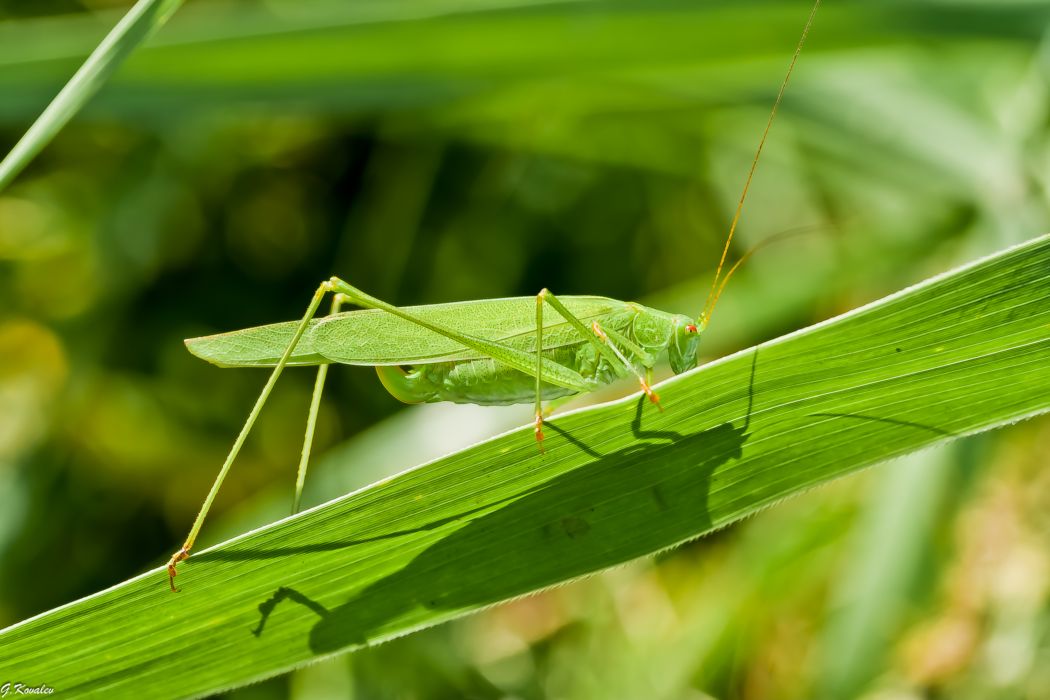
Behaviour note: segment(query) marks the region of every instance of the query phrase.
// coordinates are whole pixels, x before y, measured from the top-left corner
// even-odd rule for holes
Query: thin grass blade
[[[0,163],[0,190],[4,189],[53,138],[99,89],[134,49],[162,25],[181,4],[183,0],[139,0],[97,47],[74,75]]]

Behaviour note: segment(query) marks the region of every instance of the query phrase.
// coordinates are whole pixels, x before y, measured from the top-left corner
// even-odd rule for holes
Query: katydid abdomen
[[[407,366],[377,366],[376,370],[384,387],[392,396],[405,403],[448,402],[484,405],[506,405],[533,402],[536,398],[535,380],[532,376],[508,367],[490,358]],[[611,382],[618,376],[613,367],[599,358],[591,346],[582,344],[575,347],[563,347],[545,352],[545,356],[557,362],[574,365],[584,378],[593,381],[595,387]],[[549,400],[576,394],[575,390],[542,382],[540,393],[541,400]]]

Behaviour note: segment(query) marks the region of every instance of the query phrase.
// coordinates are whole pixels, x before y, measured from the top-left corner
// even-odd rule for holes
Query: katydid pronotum
[[[374,366],[384,387],[396,398],[409,403],[447,401],[485,405],[535,403],[535,442],[543,452],[543,401],[592,391],[617,379],[633,375],[651,402],[660,408],[658,396],[651,387],[652,369],[664,351],[675,375],[695,368],[700,337],[730,277],[755,249],[744,255],[722,275],[728,253],[762,149],[821,0],[815,0],[773,105],[742,190],[703,311],[697,319],[594,295],[558,298],[545,289],[534,297],[517,297],[398,308],[333,277],[319,285],[301,321],[280,323],[187,340],[187,348],[195,355],[223,367],[273,367],[272,372],[231,449],[181,548],[171,556],[167,567],[172,592],[177,564],[187,558],[215,497],[283,369],[288,366],[318,366],[318,371],[311,401],[295,489],[293,512],[298,512],[323,387],[330,363]],[[327,293],[334,294],[329,315],[314,319]],[[363,310],[340,312],[344,303],[359,306]],[[548,306],[560,320],[543,319]]]

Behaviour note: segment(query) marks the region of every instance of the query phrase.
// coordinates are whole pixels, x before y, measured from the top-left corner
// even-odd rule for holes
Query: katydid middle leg
[[[613,366],[617,366],[617,357],[587,330],[586,326],[546,289],[537,294],[537,335],[536,353],[532,355],[500,342],[468,335],[416,316],[407,310],[401,309],[369,295],[343,281],[333,277],[330,281],[332,288],[346,297],[349,302],[368,308],[380,309],[447,337],[510,367],[535,377],[536,381],[536,440],[542,442],[541,384],[545,381],[552,384],[577,391],[588,391],[594,388],[594,382],[585,378],[575,370],[543,356],[542,333],[543,329],[542,310],[544,301],[551,303],[560,314],[580,331],[581,336],[594,344],[600,354],[607,354]]]
[[[535,434],[541,450],[543,437],[542,426],[544,422],[541,401],[541,387],[540,370],[542,357],[543,313],[543,303],[548,303],[587,340],[593,345],[600,355],[604,357],[613,368],[619,368],[621,360],[628,370],[634,372],[634,368],[599,329],[596,322],[589,331],[582,321],[565,306],[555,295],[545,288],[537,295],[536,332],[536,373]],[[651,399],[655,395],[643,380],[641,385]],[[636,345],[637,352],[643,352]]]
[[[625,345],[633,345],[628,339],[610,330],[604,330],[598,322],[593,322],[592,328],[596,336],[602,340],[615,354],[625,367],[636,376],[643,391],[649,399],[662,413],[663,409],[659,401],[659,396],[651,389],[652,374],[651,367],[647,365],[645,377],[640,373],[617,346],[609,336],[615,335],[618,342]],[[631,350],[639,353],[640,348]]]

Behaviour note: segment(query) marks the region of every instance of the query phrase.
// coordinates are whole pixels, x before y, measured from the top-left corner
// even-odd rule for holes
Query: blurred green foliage
[[[118,582],[162,560],[179,543],[264,378],[259,372],[219,370],[189,357],[181,338],[299,316],[318,280],[335,273],[396,304],[554,292],[642,299],[673,311],[698,312],[753,149],[809,7],[808,0],[680,1],[391,0],[367,2],[189,2],[9,189],[0,194],[0,626]],[[743,698],[985,696],[1042,697],[1050,694],[1049,424],[1044,418],[910,458],[785,503],[762,516],[673,553],[235,693],[242,697]],[[737,252],[774,233],[804,226],[811,231],[758,255],[734,281],[704,341],[712,357],[832,315],[977,256],[1050,229],[1050,87],[1045,4],[1016,1],[842,2],[822,7],[774,128],[744,215]],[[357,474],[331,473],[321,460],[306,495],[314,504],[378,476],[371,464],[406,466],[526,418],[528,412],[398,406],[366,369],[333,370],[319,425],[319,446],[362,464]],[[109,0],[0,2],[0,144],[13,144],[128,5]],[[205,532],[206,542],[282,514],[288,509],[312,373],[289,371],[216,504],[228,521]]]

